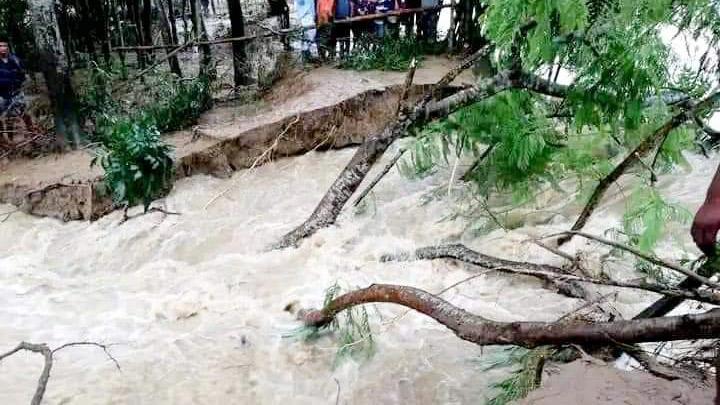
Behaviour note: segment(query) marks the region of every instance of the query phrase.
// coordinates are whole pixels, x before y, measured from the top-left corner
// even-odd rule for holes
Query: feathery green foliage
[[[624,233],[629,239],[631,244],[646,252],[650,252],[661,237],[668,224],[672,222],[687,223],[692,217],[688,210],[678,205],[666,202],[657,190],[652,187],[641,187],[630,196],[626,211],[623,217],[623,227]]]
[[[336,316],[334,320],[328,327],[339,335],[339,347],[336,354],[335,367],[343,361],[350,358],[360,360],[369,358],[374,354],[375,348],[375,343],[369,323],[369,317],[365,306],[357,306],[344,311]],[[324,302],[325,307],[343,291],[337,283],[326,290]]]
[[[502,353],[504,358],[491,364],[485,368],[485,371],[497,368],[512,368],[510,375],[505,379],[491,386],[498,391],[497,395],[486,401],[486,405],[505,405],[509,403],[525,397],[531,391],[539,387],[541,380],[541,375],[546,359],[550,358],[556,350],[549,346],[542,346],[531,350],[520,347],[515,346],[504,349]]]
[[[317,339],[326,331],[338,336],[338,348],[333,366],[336,367],[342,362],[349,359],[362,360],[370,358],[375,353],[375,341],[369,323],[369,316],[365,306],[358,306],[342,311],[329,324],[320,328],[304,326],[294,330],[283,336],[307,341]],[[337,282],[325,290],[323,307],[325,307],[343,291]]]
[[[639,144],[675,115],[688,97],[697,99],[707,93],[717,71],[707,63],[698,70],[692,70],[675,59],[668,44],[661,39],[661,31],[674,26],[695,37],[706,36],[711,44],[720,43],[720,2],[713,0],[639,0],[493,0],[482,17],[483,32],[494,51],[492,61],[496,69],[516,66],[519,58],[525,72],[546,71],[548,80],[554,80],[562,66],[564,79],[572,81],[564,98],[542,96],[523,89],[506,91],[456,112],[446,119],[418,129],[409,158],[401,162],[401,173],[422,176],[432,173],[437,166],[447,166],[461,156],[476,159],[469,172],[462,177],[475,187],[475,201],[462,215],[475,214],[488,219],[476,229],[491,229],[504,219],[488,210],[488,201],[510,204],[510,209],[532,202],[539,191],[552,188],[562,193],[576,196],[583,204],[599,182]],[[718,141],[704,136],[692,120],[670,132],[655,157],[653,152],[630,170],[642,180],[631,183],[624,192],[633,195],[623,222],[623,230],[631,243],[648,252],[662,238],[671,222],[684,223],[689,217],[684,209],[665,202],[656,190],[646,191],[645,179],[689,166],[683,152],[718,146]],[[700,118],[707,119],[713,110],[700,111]],[[507,206],[496,209],[507,211]]]

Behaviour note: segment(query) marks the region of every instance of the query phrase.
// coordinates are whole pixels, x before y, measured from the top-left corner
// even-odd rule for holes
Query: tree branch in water
[[[490,80],[471,86],[437,102],[430,102],[438,90],[447,86],[463,69],[473,64],[467,60],[449,72],[407,113],[401,112],[393,123],[388,125],[381,133],[367,138],[360,146],[348,164],[340,174],[307,220],[302,224],[282,237],[271,249],[279,249],[297,245],[304,238],[314,234],[318,230],[334,224],[342,209],[360,185],[374,164],[394,141],[406,135],[412,127],[423,124],[434,118],[446,116],[460,108],[491,96],[510,87],[506,74],[500,74]]]
[[[460,244],[418,248],[415,252],[381,256],[381,261],[453,259],[491,270],[503,273],[515,274],[537,278],[556,286],[561,293],[576,298],[589,299],[591,294],[578,283],[584,283],[614,287],[636,289],[642,290],[680,299],[690,299],[715,305],[720,305],[720,295],[711,291],[701,290],[688,290],[680,288],[667,287],[655,284],[605,280],[589,277],[569,274],[563,269],[554,266],[525,262],[519,262],[502,259],[480,253]]]
[[[320,327],[329,324],[339,312],[359,305],[371,303],[394,303],[413,309],[430,317],[454,332],[459,338],[481,345],[516,345],[531,348],[543,345],[576,344],[599,344],[632,343],[714,338],[720,333],[720,310],[713,310],[702,314],[635,320],[628,320],[588,324],[581,323],[533,322],[497,322],[471,313],[427,292],[413,287],[381,284],[375,284],[366,288],[350,292],[337,297],[320,310],[312,310],[301,314],[303,323],[308,326]]]
[[[90,345],[102,348],[105,353],[115,364],[118,370],[120,370],[120,366],[116,359],[110,354],[106,345],[93,342],[75,342],[63,344],[57,348],[52,350],[45,344],[35,344],[26,342],[22,342],[10,351],[0,355],[0,361],[20,351],[27,351],[42,354],[44,358],[44,364],[42,372],[40,376],[36,390],[31,400],[31,405],[40,405],[45,393],[53,364],[53,357],[56,352],[71,346]]]

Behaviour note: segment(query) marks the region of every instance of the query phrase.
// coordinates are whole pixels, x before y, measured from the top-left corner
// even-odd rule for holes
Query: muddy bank
[[[381,130],[393,117],[405,73],[372,71],[360,72],[321,67],[313,70],[291,72],[277,83],[263,99],[254,104],[239,106],[219,106],[204,114],[194,128],[169,134],[164,139],[175,148],[178,179],[203,173],[226,179],[233,171],[260,165],[274,159],[302,154],[311,151],[346,147],[360,143],[364,138]],[[33,215],[57,218],[65,221],[96,219],[112,210],[112,204],[103,186],[101,169],[90,167],[92,150],[80,150],[64,154],[0,163],[0,203],[12,204]],[[428,57],[416,73],[410,98],[415,98],[429,85],[440,79],[456,62],[444,57]],[[459,85],[471,82],[473,77],[467,72],[454,82]]]
[[[378,132],[393,119],[401,88],[398,84],[386,88],[369,90],[331,105],[300,113],[238,133],[224,139],[202,133],[189,134],[185,132],[171,136],[171,143],[177,144],[177,178],[201,174],[208,174],[223,178],[229,177],[236,170],[257,166],[277,158],[293,156],[313,150],[325,150],[345,147],[358,144],[366,137]],[[37,187],[12,179],[0,185],[0,202],[16,205],[26,213],[57,218],[65,221],[96,219],[112,210],[112,202],[102,182],[102,175],[95,170],[89,170],[92,177],[85,179],[72,179],[68,182],[58,181]],[[410,98],[414,99],[425,90],[425,85],[413,86]],[[52,166],[52,159],[59,161],[59,156],[43,158]]]
[[[381,90],[370,90],[331,106],[321,108],[291,116],[269,124],[246,131],[241,134],[180,158],[178,162],[178,178],[185,177],[197,174],[208,174],[223,178],[228,177],[236,170],[253,167],[275,158],[294,156],[313,150],[324,150],[341,148],[361,143],[365,137],[378,133],[393,119],[401,89],[398,85]],[[427,87],[423,85],[413,86],[409,99],[414,101]]]
[[[641,405],[647,404],[664,405],[704,405],[714,403],[715,391],[713,386],[694,386],[680,380],[670,381],[656,377],[642,371],[623,371],[613,367],[591,364],[581,359],[572,363],[553,368],[550,373],[545,372],[543,386],[529,394],[527,398],[519,402],[518,405],[607,405],[614,404]]]

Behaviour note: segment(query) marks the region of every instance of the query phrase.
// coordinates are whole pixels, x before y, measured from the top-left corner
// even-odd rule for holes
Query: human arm
[[[707,255],[715,255],[715,246],[717,234],[720,229],[720,168],[719,166],[708,189],[706,199],[699,209],[695,217],[691,230],[691,234],[697,246]]]

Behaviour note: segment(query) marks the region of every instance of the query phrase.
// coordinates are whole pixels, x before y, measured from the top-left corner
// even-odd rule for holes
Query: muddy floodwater
[[[182,216],[147,215],[118,226],[121,215],[116,212],[95,222],[62,222],[14,213],[0,227],[0,352],[22,341],[45,342],[54,347],[68,342],[89,340],[113,345],[110,350],[122,367],[118,371],[101,350],[91,347],[70,348],[58,353],[46,395],[48,404],[220,404],[334,404],[338,395],[342,404],[478,404],[489,394],[488,385],[502,377],[502,371],[485,372],[483,361],[498,351],[462,341],[433,321],[393,305],[378,305],[369,311],[376,344],[376,354],[367,361],[346,361],[333,368],[338,341],[330,335],[312,343],[282,337],[300,326],[285,305],[321,306],[325,289],[336,282],[345,287],[365,286],[374,282],[405,284],[436,292],[475,273],[450,262],[379,263],[380,255],[432,244],[460,241],[483,252],[507,258],[561,264],[561,260],[524,241],[529,237],[569,228],[579,204],[558,194],[544,197],[526,224],[510,232],[499,231],[473,238],[463,220],[440,220],[453,213],[455,189],[447,196],[451,167],[423,180],[405,179],[394,170],[376,188],[363,212],[347,210],[336,226],[322,231],[295,249],[267,252],[265,247],[305,219],[355,150],[348,149],[279,160],[250,172],[242,171],[225,180],[202,176],[183,179],[161,204]],[[545,290],[532,280],[487,274],[443,294],[446,299],[473,312],[497,320],[554,320],[580,304]],[[43,364],[40,355],[22,352],[0,363],[0,405],[29,403]],[[666,197],[693,210],[698,208],[718,160],[688,155],[694,169],[663,177],[659,186]],[[598,233],[618,224],[623,207],[622,193],[616,188],[593,218],[587,230]],[[694,253],[686,229],[678,228],[659,251],[675,259],[683,247]],[[655,297],[649,294],[621,293],[615,306],[630,316]],[[590,262],[606,251],[577,240],[566,249],[570,252],[582,248],[591,251]],[[623,271],[621,263],[607,265],[609,271]],[[205,205],[217,194],[225,194],[205,209]]]

